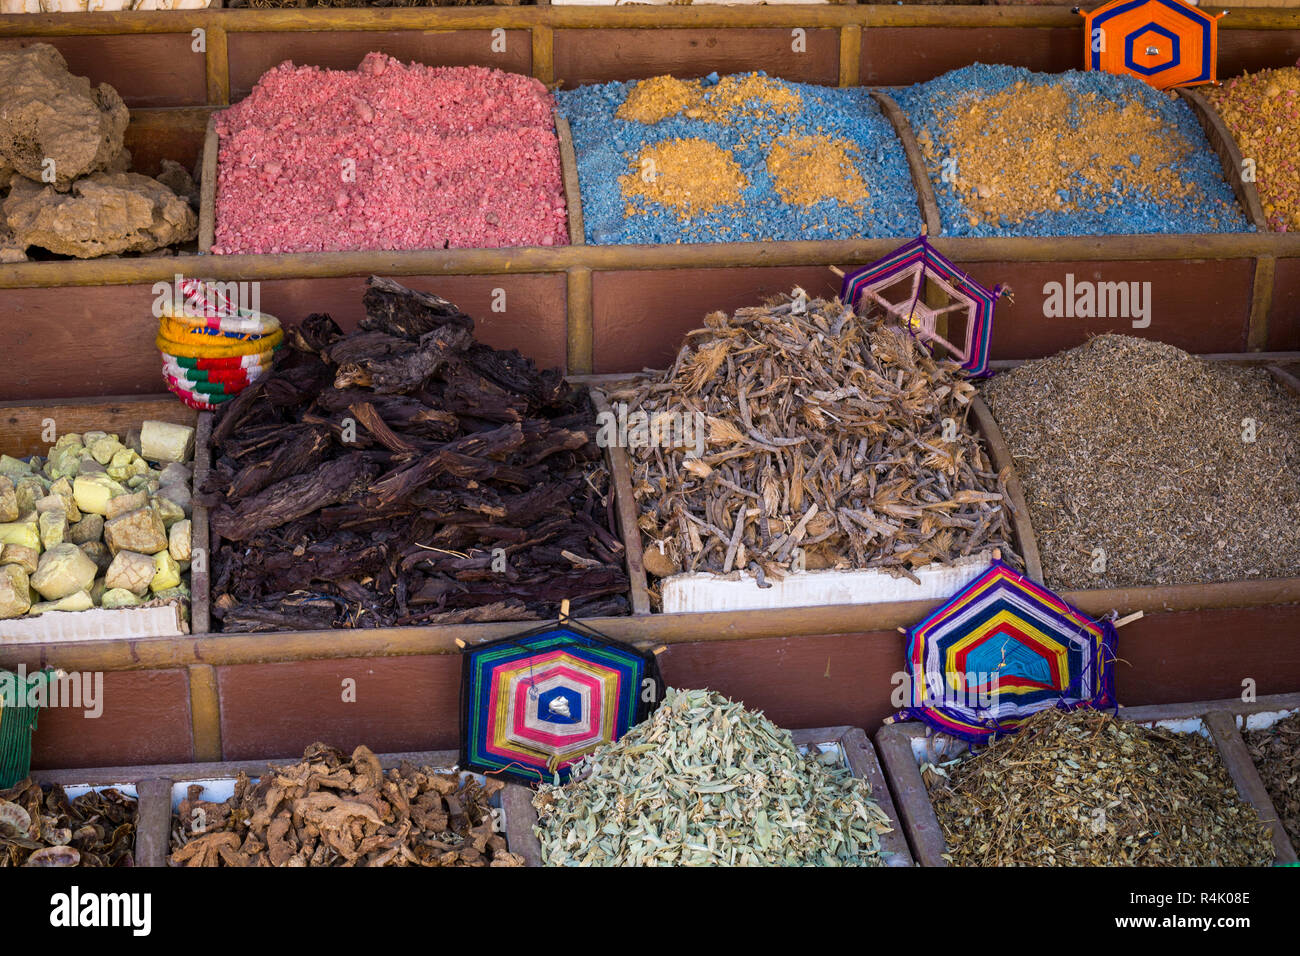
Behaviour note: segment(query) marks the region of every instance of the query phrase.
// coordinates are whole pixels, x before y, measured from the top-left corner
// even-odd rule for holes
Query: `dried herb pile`
[[[1293,844],[1300,846],[1300,712],[1282,720],[1267,729],[1245,732],[1243,736],[1248,749],[1282,823]]]
[[[975,388],[957,375],[955,364],[933,359],[906,331],[858,316],[838,301],[809,300],[798,290],[768,305],[706,316],[703,329],[691,332],[666,376],[609,395],[653,417],[664,412],[707,416],[707,446],[701,458],[691,458],[695,447],[632,447],[634,496],[639,506],[648,571],[663,576],[681,571],[731,572],[740,569],[780,577],[801,547],[806,569],[885,568],[910,577],[913,569],[998,547],[1015,564],[1004,475],[996,474],[976,434],[965,422]]]
[[[890,831],[887,817],[872,797],[869,784],[839,765],[838,754],[803,756],[794,745],[790,735],[759,714],[708,690],[670,690],[655,714],[612,745],[604,746],[575,765],[574,776],[563,788],[543,784],[534,800],[540,822],[536,831],[546,865],[644,866],[771,865],[883,865],[878,837]]]
[[[306,749],[301,763],[270,768],[254,783],[241,772],[232,797],[220,803],[201,800],[202,786],[191,785],[173,820],[170,862],[172,866],[523,866],[523,857],[508,852],[505,837],[495,831],[491,800],[505,785],[489,777],[484,783],[405,762],[385,772],[373,752],[360,745],[351,755],[317,742]]]
[[[623,544],[612,534],[614,499],[586,389],[570,389],[559,370],[540,370],[517,352],[492,349],[473,340],[473,320],[445,300],[372,277],[359,330],[345,336],[327,315],[313,315],[288,336],[287,356],[267,375],[227,404],[213,432],[214,466],[202,490],[214,534],[224,539],[214,555],[213,612],[227,631],[379,626],[551,617],[564,597],[582,617],[627,613]]]
[[[1170,345],[1128,336],[1099,335],[1081,346],[997,376],[982,390],[1010,447],[1025,488],[1048,585],[1055,588],[1097,588],[1176,584],[1292,575],[1300,564],[1300,401],[1274,382],[1265,370],[1204,361]]]
[[[948,848],[947,858],[955,864],[988,866],[1137,865],[1147,866],[1270,865],[1274,858],[1269,830],[1252,807],[1241,799],[1213,743],[1202,736],[1142,727],[1090,709],[1064,711],[1052,708],[1033,715],[1014,736],[1004,737],[977,754],[944,768],[928,766],[924,775]]]
[[[12,788],[0,792],[0,866],[134,866],[137,801],[112,788],[88,792],[70,801],[62,786],[55,784],[46,789],[27,778]]]

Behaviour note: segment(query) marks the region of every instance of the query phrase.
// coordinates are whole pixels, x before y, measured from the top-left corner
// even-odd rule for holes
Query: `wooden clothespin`
[[[467,645],[465,641],[460,638],[455,639],[455,643],[460,649],[464,649]]]
[[[1128,624],[1141,619],[1144,617],[1144,612],[1140,610],[1113,621],[1113,625],[1117,630]]]
[[[841,279],[844,278],[845,274],[844,272],[835,266],[831,265],[832,266],[828,266],[829,270]]]

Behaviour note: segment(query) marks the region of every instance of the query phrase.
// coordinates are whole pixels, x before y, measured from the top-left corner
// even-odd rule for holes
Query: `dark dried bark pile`
[[[273,371],[227,404],[213,430],[213,468],[200,493],[212,514],[214,615],[228,632],[538,619],[553,616],[567,597],[575,617],[628,613],[623,547],[613,532],[614,495],[595,436],[597,427],[586,388],[570,388],[558,370],[540,370],[517,352],[492,349],[473,340],[473,320],[447,301],[372,276],[359,329],[345,336],[327,315],[311,315],[287,336],[288,347]],[[504,550],[505,570],[493,570],[495,548]]]

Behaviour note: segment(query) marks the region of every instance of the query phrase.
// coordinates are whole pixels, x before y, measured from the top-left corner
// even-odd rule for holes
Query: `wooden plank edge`
[[[937,237],[942,234],[941,218],[937,201],[922,154],[908,119],[894,99],[884,89],[871,89],[870,94],[880,105],[902,145],[913,183],[924,228],[928,236]]]
[[[211,619],[211,552],[209,546],[209,517],[207,508],[198,503],[198,493],[210,469],[211,450],[209,446],[214,415],[209,411],[199,412],[196,432],[194,464],[192,476],[191,571],[191,591],[190,612],[192,633],[200,634],[209,632]],[[196,569],[194,557],[201,554],[200,566]]]
[[[838,27],[851,24],[867,27],[958,28],[1077,28],[1081,20],[1066,6],[983,6],[809,5],[620,7],[556,6],[545,4],[531,7],[262,9],[221,9],[12,15],[0,17],[0,36],[126,35],[182,32],[219,25],[229,32],[317,32],[342,31],[527,29],[536,25],[573,29]],[[1285,8],[1227,7],[1232,15],[1220,21],[1220,30],[1295,30],[1294,11]]]
[[[219,685],[215,667],[206,663],[193,663],[188,665],[189,701],[193,752],[198,762],[220,761],[223,756]]]
[[[135,866],[140,867],[166,867],[169,850],[172,812],[171,800],[173,781],[165,776],[136,779],[137,813],[135,840]]]
[[[625,566],[629,577],[632,611],[632,615],[647,615],[651,612],[641,533],[637,521],[637,509],[632,489],[630,459],[625,449],[616,444],[608,446],[605,450],[610,469],[618,522],[618,528],[624,548]],[[612,415],[613,411],[604,392],[592,388],[590,392],[598,415]]]
[[[570,246],[585,246],[585,230],[578,171],[570,124],[565,117],[557,111],[554,115],[559,144],[563,187],[565,193]]]
[[[530,24],[531,60],[531,75],[549,87],[555,81],[553,31],[551,27],[543,24]]]
[[[202,262],[203,275],[214,280],[297,279],[382,275],[490,275],[556,273],[578,268],[596,271],[649,271],[673,269],[756,268],[865,264],[889,254],[907,237],[738,243],[692,243],[653,245],[579,245],[400,251],[371,251],[213,255]],[[1261,256],[1300,257],[1300,232],[1068,237],[937,237],[932,241],[938,251],[958,263],[1182,261],[1253,259]],[[186,255],[162,258],[119,258],[15,263],[0,271],[0,289],[145,284],[169,280],[193,258]],[[205,238],[203,209],[215,209],[215,172],[205,180],[213,183],[211,199],[200,211],[201,240]]]
[[[1271,364],[1266,367],[1272,378],[1280,385],[1292,393],[1296,398],[1300,400],[1300,378],[1278,365]]]
[[[1297,853],[1289,838],[1268,792],[1231,714],[1220,709],[1206,712],[1204,719],[1211,736],[1242,798],[1255,808],[1261,820],[1269,825],[1276,861],[1282,863],[1297,863]]]
[[[899,813],[891,797],[888,785],[876,751],[864,730],[855,727],[843,726],[796,731],[793,736],[797,746],[834,742],[840,745],[853,775],[867,781],[873,797],[887,817],[892,829],[880,839],[882,856],[887,866],[913,866],[914,862]]]
[[[542,867],[541,846],[534,829],[537,823],[537,815],[532,803],[533,791],[522,784],[508,783],[502,794],[502,804],[505,820],[507,842],[509,851],[521,855],[524,859],[526,867]]]
[[[1038,582],[1043,583],[1041,555],[1032,523],[1023,484],[1019,477],[1012,453],[991,411],[979,395],[975,395],[970,402],[971,412],[976,420],[977,426],[987,446],[995,469],[1000,472],[1005,468],[1011,469],[1005,483],[1012,507],[1012,522],[1021,555],[1025,562],[1027,576]]]
[[[948,867],[948,861],[943,857],[947,850],[942,827],[939,822],[911,748],[912,735],[906,730],[908,724],[896,725],[887,724],[877,731],[875,741],[886,775],[888,787],[898,808],[906,837],[913,850],[914,859],[922,867]]]
[[[198,248],[200,254],[209,254],[215,241],[215,207],[217,187],[219,140],[215,127],[215,113],[209,119],[204,142],[201,173]],[[177,258],[176,262],[184,261]]]
[[[219,24],[205,28],[204,38],[205,74],[208,104],[222,106],[230,104],[229,60],[226,28]]]
[[[847,24],[839,27],[838,72],[838,82],[840,87],[854,87],[860,85],[862,27],[857,24]]]
[[[566,374],[588,374],[593,370],[594,354],[593,282],[591,268],[577,266],[566,271]]]
[[[1255,182],[1242,179],[1243,157],[1232,134],[1217,111],[1201,93],[1195,90],[1183,88],[1176,92],[1190,104],[1212,147],[1220,160],[1224,176],[1232,188],[1247,219],[1257,230],[1268,231],[1268,226]]]

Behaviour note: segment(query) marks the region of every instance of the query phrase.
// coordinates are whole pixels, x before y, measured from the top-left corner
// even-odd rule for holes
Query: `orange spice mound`
[[[702,94],[698,81],[681,80],[671,76],[665,75],[642,80],[634,86],[616,112],[616,118],[648,124],[654,124],[671,117],[700,102]]]
[[[808,206],[827,199],[852,204],[864,201],[869,195],[862,178],[849,156],[858,150],[848,141],[817,135],[807,136],[793,136],[776,141],[769,152],[767,168],[773,177],[776,190],[785,202]]]
[[[1186,159],[1193,147],[1180,135],[1166,128],[1158,116],[1138,102],[1120,106],[1090,94],[1080,94],[1061,85],[1030,86],[1020,82],[991,96],[964,96],[945,111],[941,145],[924,129],[917,140],[934,176],[951,176],[967,207],[973,211],[972,221],[1021,220],[1038,211],[1072,211],[1080,207],[1074,202],[1063,202],[1058,193],[1068,190],[1099,211],[1120,200],[1112,191],[1117,179],[1126,191],[1136,188],[1169,197],[1187,197],[1194,188],[1167,166]],[[942,169],[940,157],[946,153],[956,164]]]
[[[712,142],[697,138],[667,140],[645,148],[632,163],[631,171],[619,178],[623,194],[629,201],[627,215],[637,213],[636,200],[658,203],[671,209],[680,217],[684,218],[708,211],[716,206],[738,203],[747,184],[742,170],[730,153]]]

